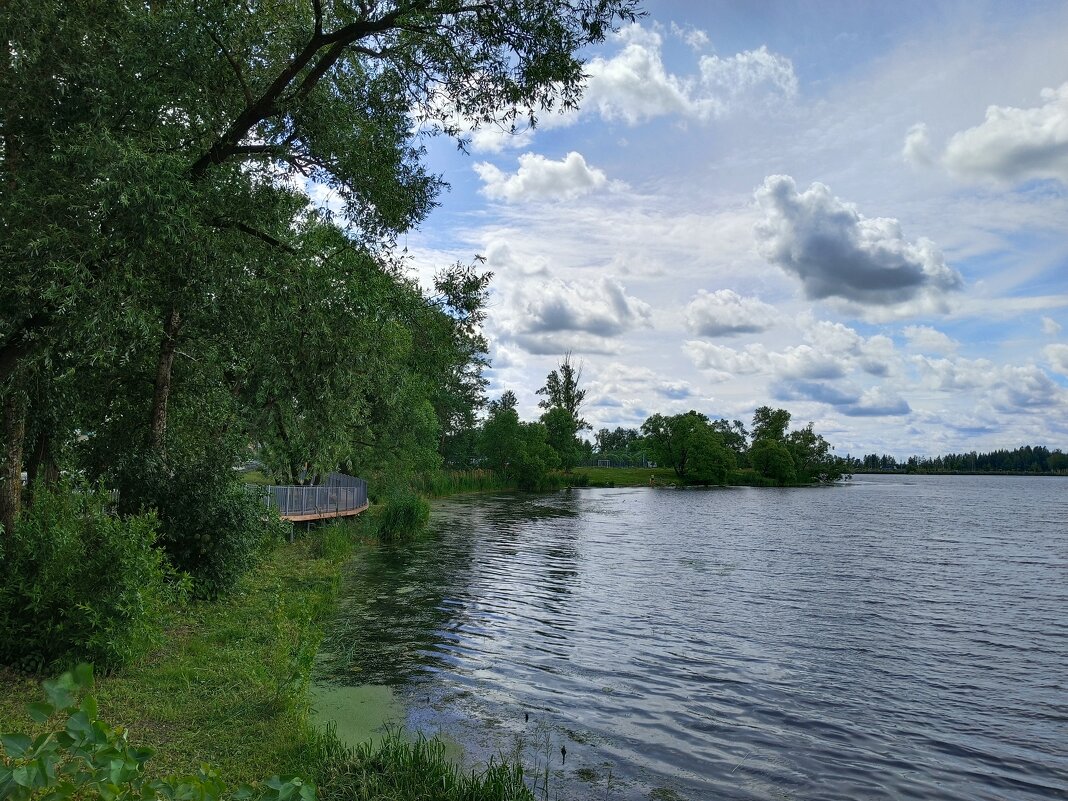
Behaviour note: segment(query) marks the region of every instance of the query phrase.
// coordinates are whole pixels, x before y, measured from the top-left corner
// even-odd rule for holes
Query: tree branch
[[[260,240],[274,247],[292,255],[298,255],[298,251],[290,245],[278,239],[272,235],[254,228],[248,224],[238,221],[219,220],[209,223],[214,227],[220,229],[235,229]]]
[[[218,35],[210,28],[208,28],[208,35],[212,40],[221,50],[232,69],[242,89],[246,104],[252,104],[254,101],[250,88],[245,80],[239,64]]]

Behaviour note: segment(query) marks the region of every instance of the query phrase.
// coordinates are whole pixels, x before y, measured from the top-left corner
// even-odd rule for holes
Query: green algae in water
[[[402,728],[405,721],[405,708],[397,699],[392,688],[385,685],[338,686],[327,684],[318,684],[313,686],[310,693],[314,711],[313,720],[318,726],[335,725],[338,738],[352,748],[364,742],[381,743],[389,731]]]

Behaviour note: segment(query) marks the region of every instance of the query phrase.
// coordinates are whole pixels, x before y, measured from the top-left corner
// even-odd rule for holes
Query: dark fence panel
[[[265,505],[275,507],[281,517],[291,517],[316,515],[326,517],[360,509],[367,505],[367,481],[340,473],[330,473],[325,484],[309,486],[300,485],[248,487],[248,491],[260,496]]]

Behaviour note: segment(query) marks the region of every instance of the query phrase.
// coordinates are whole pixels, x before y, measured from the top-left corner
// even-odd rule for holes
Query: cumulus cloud
[[[729,288],[712,292],[700,290],[685,310],[686,324],[691,333],[701,336],[714,337],[763,332],[773,326],[775,319],[775,309],[757,298],[740,296]]]
[[[839,323],[801,319],[799,323],[806,343],[787,347],[780,351],[770,350],[758,342],[740,349],[698,340],[685,342],[683,349],[697,367],[707,371],[711,380],[724,380],[738,375],[767,374],[781,380],[800,381],[817,381],[841,378],[848,375],[863,373],[878,377],[885,377],[898,372],[901,361],[890,338],[882,335],[863,337],[854,330]]]
[[[587,402],[589,406],[608,407],[625,410],[621,417],[639,422],[650,415],[642,398],[653,394],[666,400],[666,405],[672,408],[696,395],[694,388],[686,381],[666,379],[649,368],[616,362],[604,365],[587,380],[588,391]],[[665,401],[657,399],[653,402],[656,409],[661,411],[665,408]]]
[[[910,413],[911,409],[906,400],[896,393],[884,387],[873,387],[863,393],[858,401],[841,409],[842,413],[854,417],[893,416],[902,416]]]
[[[606,277],[595,281],[566,281],[554,279],[527,285],[513,297],[510,316],[501,324],[501,336],[530,353],[541,354],[558,354],[570,349],[582,352],[615,353],[619,346],[612,340],[628,331],[651,326],[651,307],[643,301],[628,294],[624,286],[615,278]]]
[[[548,263],[544,256],[538,254],[521,257],[515,254],[511,246],[506,241],[495,239],[488,242],[484,250],[484,255],[487,267],[498,275],[506,274],[510,275],[535,276],[548,274]]]
[[[875,376],[888,376],[895,370],[899,360],[892,339],[883,335],[876,335],[866,338],[853,329],[842,324],[825,321],[809,321],[801,320],[802,330],[804,339],[823,353],[837,357],[841,361],[844,370],[850,371],[858,369]]]
[[[910,348],[919,352],[952,353],[958,349],[959,343],[944,333],[928,326],[917,325],[913,326],[907,326],[902,330]]]
[[[924,167],[932,165],[935,160],[935,155],[926,124],[918,123],[910,127],[906,135],[904,146],[902,152],[902,157],[905,162],[913,166]]]
[[[624,47],[611,58],[595,57],[586,64],[588,79],[583,102],[586,109],[594,109],[606,120],[622,120],[631,125],[660,116],[671,115],[707,120],[723,116],[742,106],[751,107],[771,98],[779,101],[791,99],[797,94],[797,79],[790,60],[763,47],[726,57],[704,56],[699,61],[697,75],[681,77],[668,71],[661,57],[662,39],[659,33],[635,23],[621,30],[617,37]],[[692,42],[701,42],[700,31],[689,35]]]
[[[1042,411],[1051,409],[1063,402],[1065,393],[1043,370],[1035,365],[1026,365],[1020,366],[1006,365],[999,372],[999,379],[991,394],[991,399],[995,408],[1004,412],[1014,412],[1019,410]]]
[[[935,359],[917,355],[914,360],[922,381],[929,388],[948,393],[956,393],[962,390],[977,390],[982,398],[995,409],[1002,412],[1032,412],[1039,413],[1062,407],[1068,400],[1068,393],[1062,388],[1041,368],[1035,364],[1015,365],[997,365],[986,359],[945,358]],[[1045,355],[1055,369],[1059,371],[1062,357],[1068,358],[1068,346],[1062,346],[1066,351],[1048,350],[1058,346],[1048,346]]]
[[[1068,376],[1068,344],[1051,344],[1044,348],[1043,353],[1055,371],[1064,375]]]
[[[925,356],[915,356],[912,361],[918,371],[923,384],[929,388],[944,391],[968,390],[990,385],[995,379],[996,367],[990,360],[984,359],[973,360],[961,358],[933,358]]]
[[[1054,179],[1068,185],[1068,81],[1056,89],[1046,88],[1041,93],[1043,105],[1030,108],[988,106],[984,123],[957,133],[950,139],[943,157],[946,166],[954,175],[969,179],[988,179],[1008,184],[1034,179]]]
[[[1061,325],[1051,318],[1047,316],[1043,316],[1041,319],[1041,324],[1042,332],[1048,336],[1054,336],[1061,331]]]
[[[961,275],[947,265],[939,248],[931,241],[922,237],[914,243],[905,239],[896,218],[865,218],[854,206],[833,196],[827,186],[817,182],[801,193],[790,176],[770,175],[754,196],[765,217],[754,227],[759,252],[770,262],[799,277],[808,299],[837,298],[867,307],[899,307],[903,313],[945,310],[945,294],[962,286]]]
[[[876,387],[863,392],[858,392],[850,388],[842,388],[823,382],[794,380],[777,382],[772,388],[772,392],[777,401],[814,401],[832,406],[843,415],[854,417],[901,416],[911,413],[911,409],[907,401],[895,393],[884,388]]]
[[[488,162],[481,162],[473,166],[484,184],[483,193],[490,198],[512,202],[560,198],[571,199],[602,188],[608,183],[604,172],[588,165],[581,153],[571,151],[559,162],[534,153],[520,155],[518,171],[509,175]]]
[[[760,343],[754,344],[738,349],[701,341],[687,341],[682,348],[698,368],[710,371],[712,379],[723,380],[739,375],[766,373],[793,379],[829,379],[842,377],[847,372],[843,360],[807,345],[791,346],[782,351],[770,351]]]
[[[697,368],[710,372],[709,377],[715,380],[727,380],[736,376],[758,373],[769,369],[766,349],[760,344],[751,345],[743,350],[701,341],[691,341],[684,342],[683,349]]]

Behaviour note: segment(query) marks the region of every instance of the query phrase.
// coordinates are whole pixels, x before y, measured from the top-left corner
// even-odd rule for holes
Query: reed
[[[432,799],[436,801],[536,801],[536,797],[526,784],[522,767],[516,762],[493,759],[481,770],[465,771],[448,759],[442,741],[420,737],[412,741],[392,732],[378,746],[367,743],[351,748],[342,743],[328,730],[318,740],[320,772],[318,779],[320,797],[334,801],[383,801],[387,799]]]

